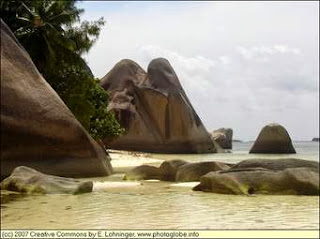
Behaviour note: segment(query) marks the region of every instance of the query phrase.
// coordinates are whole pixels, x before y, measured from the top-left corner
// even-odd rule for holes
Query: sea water
[[[124,173],[134,167],[142,164],[159,165],[165,160],[174,159],[183,159],[191,162],[208,161],[213,160],[223,162],[235,163],[248,158],[277,158],[288,157],[319,161],[319,142],[293,142],[298,154],[288,155],[271,155],[247,154],[252,142],[234,143],[232,153],[218,154],[134,154],[127,152],[110,151],[112,161],[116,174],[108,177],[85,179],[94,181],[94,192],[80,195],[38,195],[26,196],[6,191],[1,192],[2,201],[1,208],[1,229],[8,229],[208,229],[212,230],[223,229],[319,229],[319,196],[290,196],[258,195],[254,196],[226,195],[191,191],[197,182],[184,183],[162,182],[155,180],[149,180],[136,182],[122,180]]]

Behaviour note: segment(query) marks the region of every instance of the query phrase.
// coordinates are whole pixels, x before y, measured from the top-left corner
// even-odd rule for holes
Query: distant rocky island
[[[240,142],[240,143],[244,141],[237,139],[233,139],[232,142]]]
[[[214,130],[211,134],[212,139],[216,141],[223,149],[232,149],[232,144],[233,130],[230,128],[219,128],[221,129]]]
[[[316,137],[311,140],[314,142],[319,142],[319,137]]]

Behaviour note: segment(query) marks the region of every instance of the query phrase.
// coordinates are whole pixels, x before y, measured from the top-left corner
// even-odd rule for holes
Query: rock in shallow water
[[[159,169],[160,174],[161,176],[161,180],[168,181],[175,181],[176,179],[176,175],[179,168],[184,165],[189,164],[189,163],[183,160],[182,160],[177,159],[175,160],[164,161],[161,165]]]
[[[201,191],[225,194],[267,194],[290,195],[319,195],[319,163],[305,160],[295,159],[263,160],[258,159],[260,160],[246,160],[239,163],[228,170],[217,172],[211,172],[201,177],[200,184],[195,187],[194,190]]]
[[[125,174],[123,180],[142,180],[155,179],[159,179],[160,177],[159,170],[160,169],[154,166],[145,165],[141,165],[141,166],[136,167]]]
[[[223,170],[227,170],[231,167],[226,164],[218,162],[216,162],[210,161],[212,162],[205,162],[189,163],[178,168],[178,170],[176,174],[176,181],[180,182],[184,182],[199,181],[202,176],[210,172]]]
[[[262,128],[254,144],[250,150],[249,153],[259,153],[282,154],[292,154],[296,153],[296,152],[292,144],[291,138],[290,137],[287,131],[284,127],[280,125],[275,123],[271,123]]]
[[[11,175],[7,178],[2,181],[0,185],[1,190],[6,190],[19,192],[27,194],[78,194],[92,192],[93,186],[93,182],[90,181],[84,182],[71,178],[67,178],[55,176],[44,174],[33,169],[23,166],[15,168]]]
[[[319,171],[319,163],[315,161],[306,160],[293,158],[281,158],[279,159],[252,159],[244,160],[234,165],[231,169],[248,168],[262,168],[272,170],[283,170],[287,168],[297,168],[304,167],[309,168],[313,170]]]
[[[225,194],[242,194],[246,195],[251,194],[263,194],[286,195],[319,195],[319,176],[317,172],[308,168],[290,168],[279,171],[274,171],[256,168],[254,169],[244,169],[239,171],[211,172],[202,177],[199,184],[193,190]]]

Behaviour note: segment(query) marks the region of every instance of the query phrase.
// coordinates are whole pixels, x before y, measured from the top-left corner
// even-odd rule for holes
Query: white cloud
[[[171,64],[178,75],[183,80],[182,84],[189,89],[193,89],[198,94],[206,94],[209,86],[210,88],[210,75],[215,64],[211,59],[208,59],[202,56],[187,57],[172,51],[155,46],[148,45],[140,47],[137,51],[137,60],[143,63],[146,67],[150,61],[155,58],[162,57],[168,59]]]
[[[144,7],[144,3],[129,3],[123,8],[102,12],[87,12],[86,19],[93,19],[103,15],[108,22],[97,43],[87,56],[90,67],[98,77],[102,77],[120,60],[124,58],[133,59],[145,69],[152,58],[165,57],[170,61],[197,112],[209,131],[221,127],[233,127],[237,138],[254,139],[265,124],[272,121],[279,122],[285,126],[294,139],[310,139],[318,135],[319,105],[319,65],[319,21],[319,3],[315,2],[304,3],[300,2],[198,2],[187,3],[153,2]]]
[[[262,56],[267,57],[269,54],[269,56],[280,53],[284,54],[289,53],[291,53],[295,55],[299,55],[301,54],[301,50],[297,48],[291,48],[286,45],[275,45],[270,47],[264,46],[255,46],[248,48],[240,46],[239,46],[236,48],[237,52],[247,59],[258,58]]]
[[[231,63],[231,59],[227,56],[220,56],[219,59],[222,63],[223,64],[227,65]]]

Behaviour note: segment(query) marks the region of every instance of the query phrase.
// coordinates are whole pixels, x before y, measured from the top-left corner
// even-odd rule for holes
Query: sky
[[[235,139],[248,140],[255,140],[264,125],[274,122],[284,125],[293,140],[310,140],[314,137],[319,137],[319,2],[224,2],[128,2],[120,1],[116,2],[90,1],[78,3],[78,6],[85,9],[82,20],[96,20],[103,16],[106,21],[98,40],[85,58],[96,77],[102,77],[109,72],[116,63],[122,59],[132,59],[146,70],[149,62],[154,58],[163,57],[169,60],[196,111],[209,132],[217,128],[228,127],[233,129]]]

